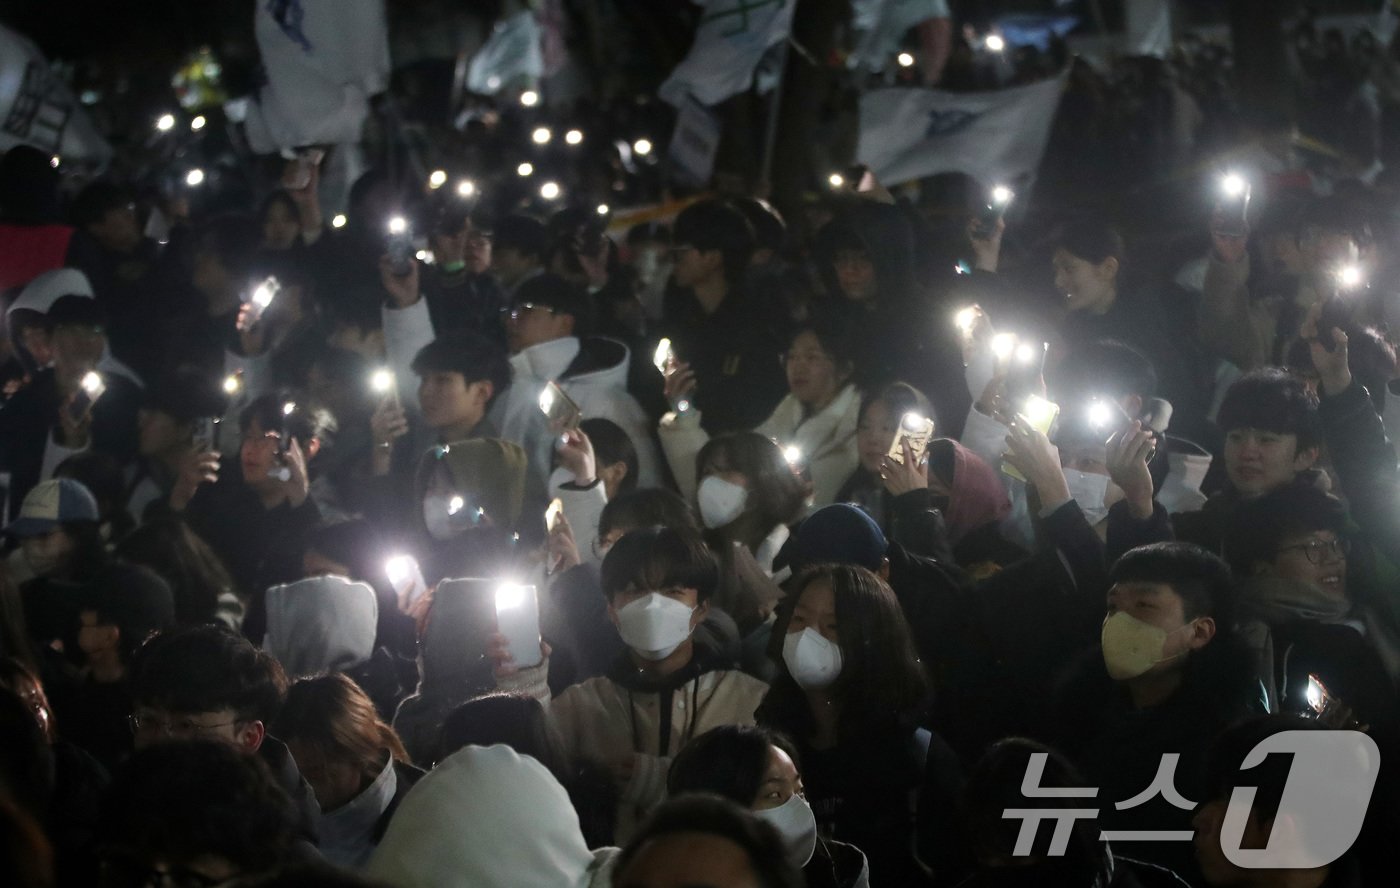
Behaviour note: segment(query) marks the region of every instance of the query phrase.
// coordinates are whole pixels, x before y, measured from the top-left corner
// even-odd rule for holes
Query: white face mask
[[[1069,468],[1064,468],[1063,472],[1069,492],[1085,515],[1090,525],[1096,525],[1106,519],[1109,509],[1105,503],[1108,491],[1109,479],[1107,475],[1083,472]]]
[[[662,660],[669,656],[689,638],[692,630],[691,621],[694,609],[657,592],[653,592],[617,610],[619,633],[625,644],[647,660]]]
[[[817,824],[811,807],[801,795],[795,793],[781,806],[771,809],[753,811],[756,816],[772,825],[782,837],[787,850],[790,862],[800,869],[806,866],[813,856],[817,840]]]
[[[790,674],[799,686],[805,690],[821,690],[829,687],[840,677],[843,661],[840,647],[810,627],[799,632],[786,634],[783,645],[783,659]]]
[[[742,514],[747,504],[748,496],[748,489],[711,474],[702,481],[698,490],[697,498],[703,524],[707,529],[715,529],[726,526]]]

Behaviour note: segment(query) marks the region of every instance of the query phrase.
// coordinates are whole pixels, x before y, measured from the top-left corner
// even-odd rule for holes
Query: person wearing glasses
[[[233,632],[220,627],[207,625],[163,631],[150,638],[132,658],[127,673],[134,707],[129,721],[137,752],[168,742],[195,740],[218,742],[266,764],[279,788],[291,799],[299,834],[314,841],[319,808],[314,792],[304,779],[286,744],[268,734],[268,727],[282,706],[288,691],[288,678],[275,658]]]
[[[1387,667],[1400,663],[1400,642],[1386,618],[1385,597],[1375,575],[1373,559],[1351,540],[1357,529],[1349,525],[1345,508],[1338,499],[1310,485],[1290,485],[1240,507],[1225,544],[1240,595],[1241,618],[1260,658],[1261,679],[1271,692],[1271,711],[1312,713],[1308,693],[1310,676],[1316,676],[1331,696],[1349,706],[1359,721],[1383,732],[1397,728],[1396,700]]]

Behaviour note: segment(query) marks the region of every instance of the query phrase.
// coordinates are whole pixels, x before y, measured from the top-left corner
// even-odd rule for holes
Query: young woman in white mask
[[[759,724],[781,731],[793,739],[803,764],[804,789],[823,834],[860,847],[869,857],[872,884],[915,886],[928,884],[926,874],[911,852],[915,818],[909,798],[923,783],[926,752],[934,738],[920,727],[927,709],[927,680],[896,597],[884,581],[862,567],[825,565],[799,574],[779,611],[769,655],[777,661],[777,677],[757,716]]]
[[[493,652],[498,664],[497,683],[503,689],[529,693],[548,703],[552,718],[571,760],[605,765],[615,777],[618,799],[615,840],[622,843],[665,795],[665,777],[672,757],[693,737],[721,724],[752,724],[754,712],[768,690],[766,684],[729,667],[730,661],[692,635],[708,612],[718,579],[716,562],[699,539],[668,528],[656,527],[632,531],[614,544],[602,564],[602,586],[611,619],[627,648],[608,673],[572,686],[551,701],[547,687],[548,657],[539,666],[515,671],[503,646]]]
[[[747,808],[779,831],[792,863],[802,869],[807,888],[855,888],[869,885],[868,865],[863,853],[856,847],[819,836],[815,816],[806,799],[795,746],[781,734],[761,727],[733,725],[716,728],[696,738],[674,759],[668,778],[668,791],[672,797],[687,793],[707,793],[727,798]]]

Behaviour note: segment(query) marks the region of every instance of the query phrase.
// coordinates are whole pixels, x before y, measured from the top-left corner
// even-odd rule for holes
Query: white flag
[[[505,89],[534,86],[544,74],[544,58],[541,39],[542,32],[534,13],[527,8],[516,14],[497,22],[490,37],[471,59],[467,81],[468,91],[492,97]]]
[[[19,144],[30,145],[68,161],[81,161],[103,166],[111,156],[113,150],[72,94],[64,80],[53,73],[38,47],[19,33],[0,24],[0,154]]]
[[[369,108],[369,98],[386,89],[390,68],[384,0],[270,0],[258,4],[255,14],[255,34],[268,82],[258,92],[257,101],[249,105],[246,124],[251,148],[260,153],[315,144],[358,143]]]
[[[996,91],[960,93],[923,89],[893,88],[867,92],[861,99],[858,157],[884,185],[892,185],[943,172],[964,172],[987,185],[996,182],[1023,182],[1034,176],[1045,147],[1066,78],[1062,76],[1025,86]]]
[[[1166,0],[1129,0],[1125,5],[1126,51],[1131,55],[1151,56],[1164,59],[1170,52],[1173,44],[1171,4]]]
[[[873,71],[883,71],[897,51],[909,29],[928,20],[951,17],[947,0],[852,0],[852,28],[856,35],[855,46],[847,62],[849,68],[863,68]]]
[[[680,108],[688,94],[705,106],[712,106],[737,93],[747,90],[753,83],[755,69],[769,48],[788,38],[796,0],[697,0],[705,7],[690,51],[659,89],[660,98]]]

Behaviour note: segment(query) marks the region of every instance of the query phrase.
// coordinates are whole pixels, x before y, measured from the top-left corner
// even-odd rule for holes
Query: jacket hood
[[[34,360],[22,347],[11,318],[16,310],[25,310],[47,315],[56,301],[65,296],[95,299],[94,292],[88,278],[80,271],[70,268],[61,268],[42,273],[27,284],[16,299],[6,310],[6,318],[15,351],[28,364]],[[145,387],[141,377],[124,364],[113,357],[108,344],[95,368],[100,372],[124,376],[139,387]]]
[[[266,593],[267,627],[262,646],[280,662],[290,678],[328,671],[341,671],[369,660],[373,652],[377,628],[378,607],[375,593],[369,585],[334,576],[320,576],[272,587]]]
[[[438,475],[444,472],[452,490],[463,495],[471,494],[477,506],[483,509],[495,528],[514,530],[519,523],[523,508],[528,461],[525,452],[518,444],[496,438],[477,438],[432,448],[421,458],[414,489],[420,503]]]
[[[580,337],[564,337],[535,345],[518,352],[510,358],[514,377],[546,381],[585,383],[592,385],[610,385],[625,389],[631,351],[622,342],[604,337]]]
[[[944,515],[950,541],[955,544],[972,531],[989,524],[998,523],[1011,512],[1011,504],[997,471],[981,458],[958,442],[950,439],[938,439],[931,444],[932,458],[938,458],[937,451],[951,449],[953,467],[948,508]]]
[[[522,756],[504,745],[465,748],[446,758],[420,780],[401,802],[366,871],[369,877],[399,888],[480,888],[532,885],[574,888],[589,885],[595,860],[583,837],[577,814],[563,786],[536,759]]]

